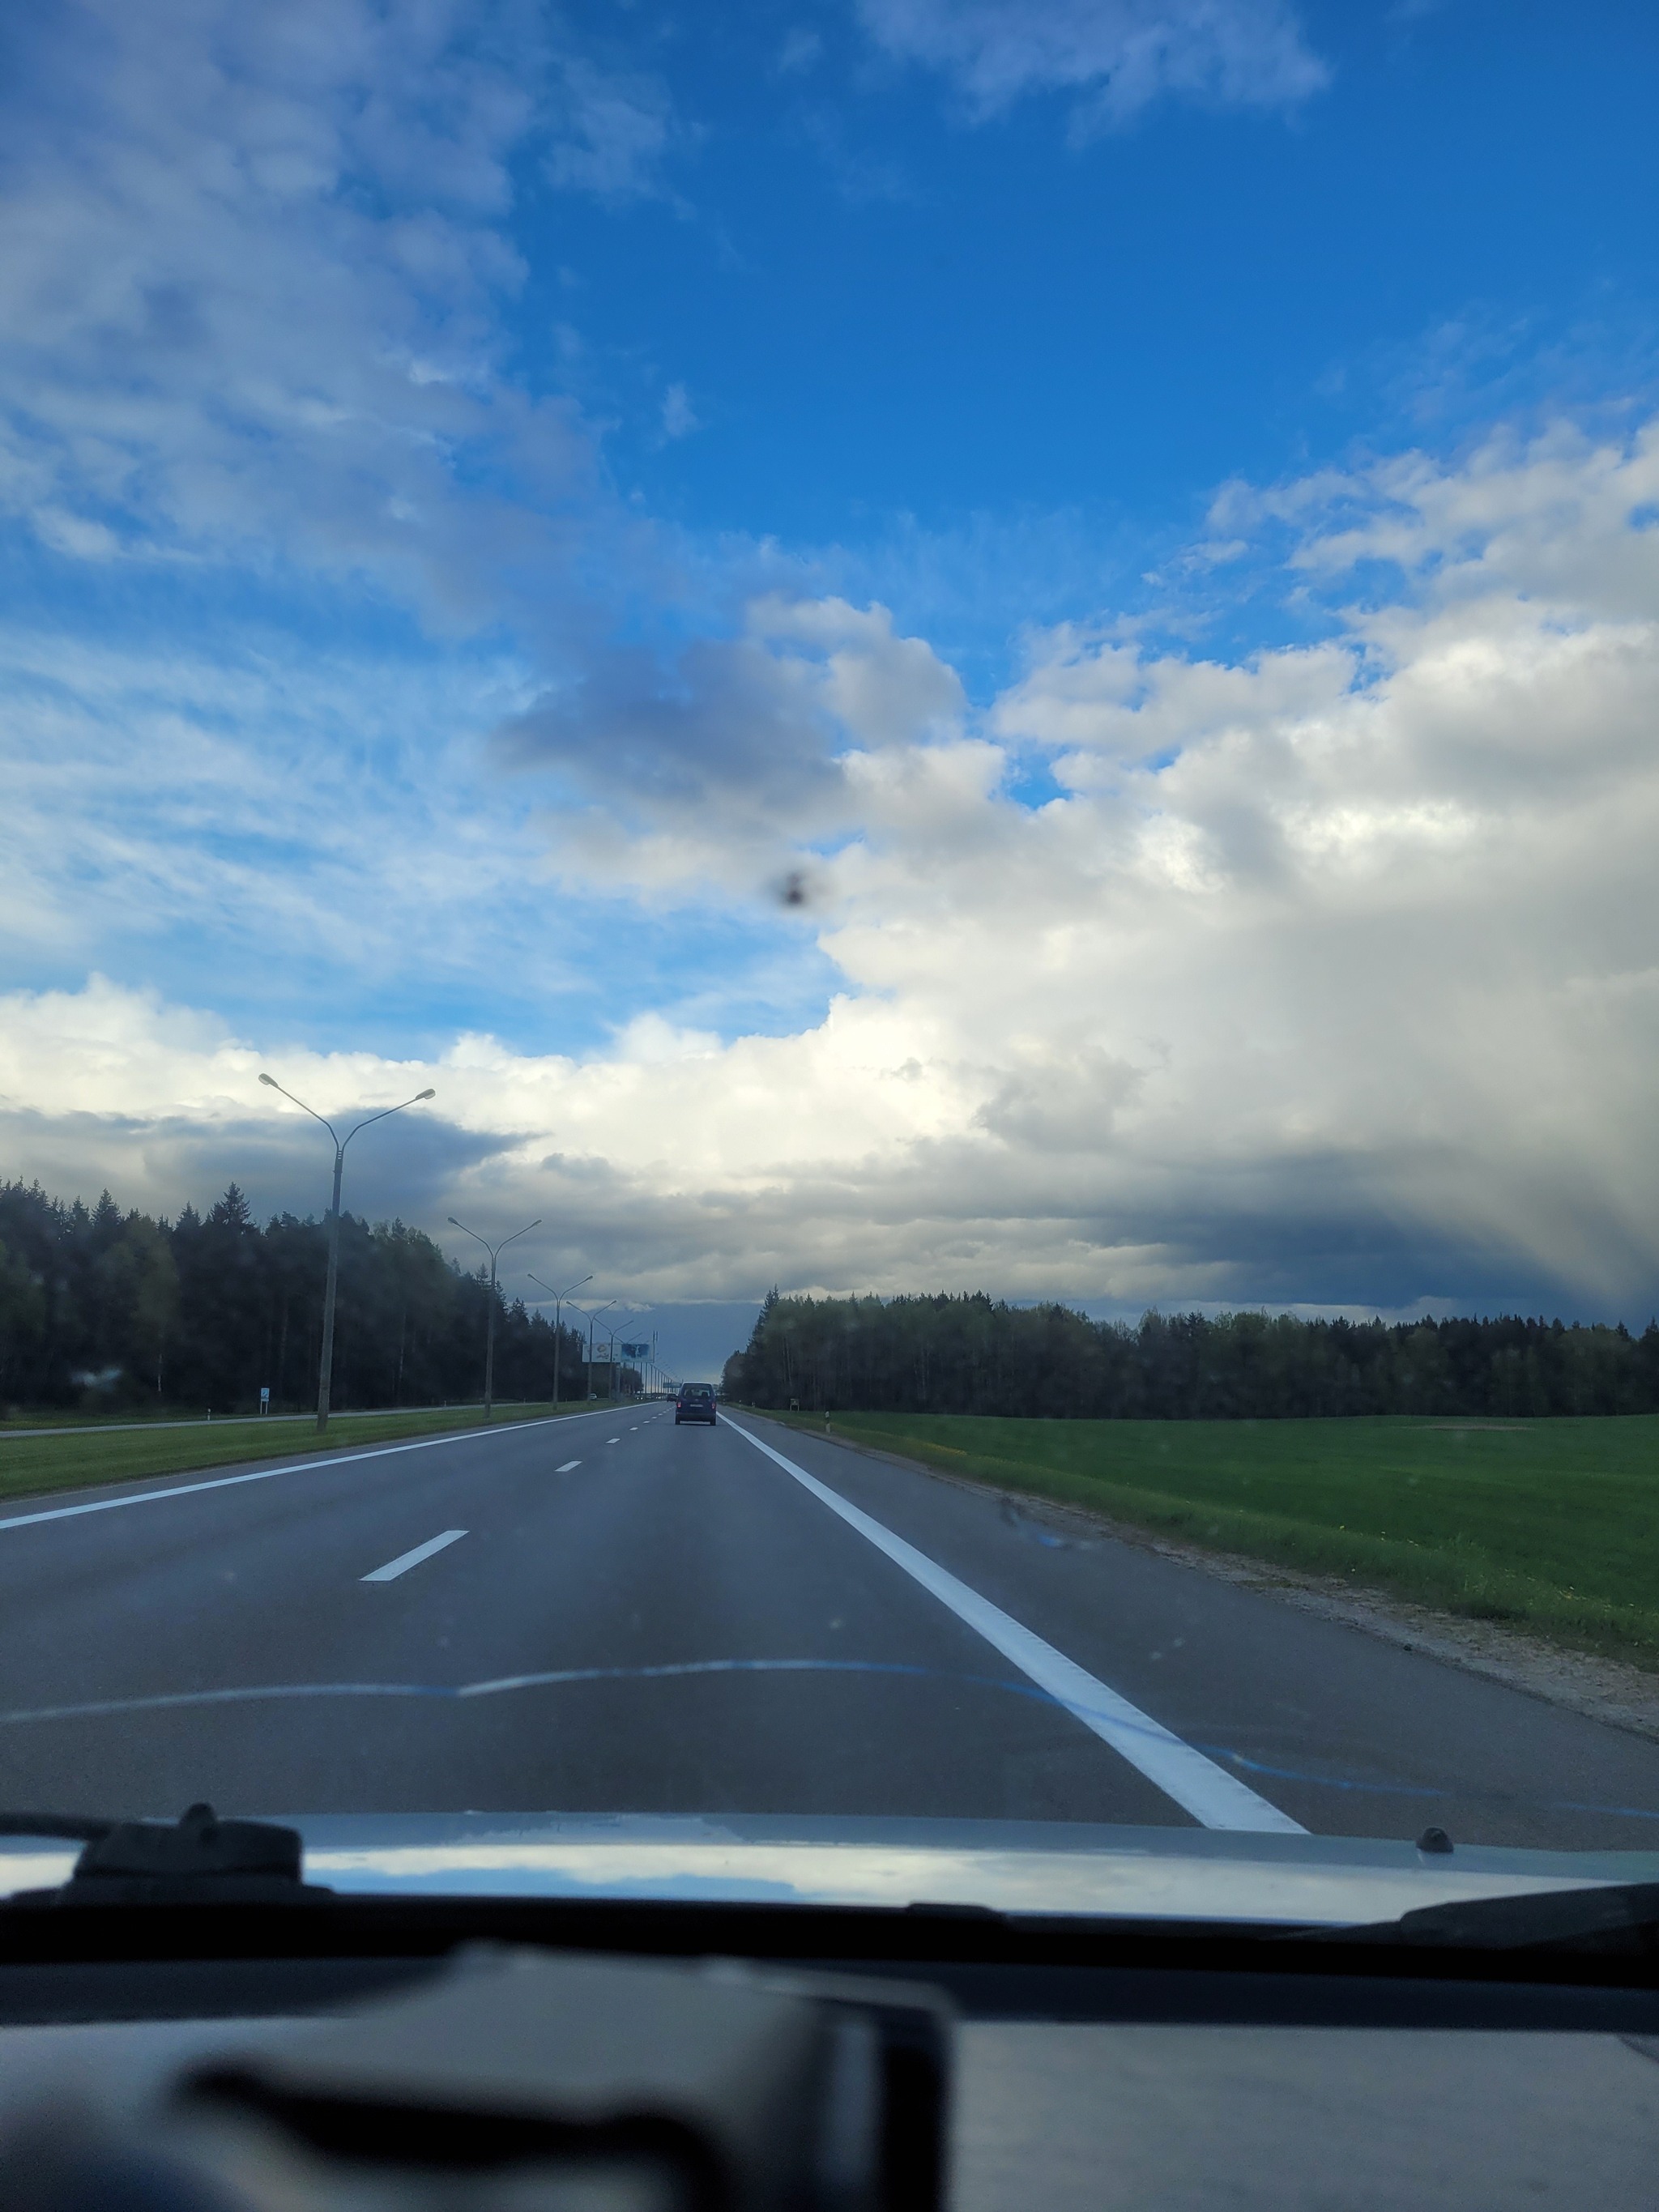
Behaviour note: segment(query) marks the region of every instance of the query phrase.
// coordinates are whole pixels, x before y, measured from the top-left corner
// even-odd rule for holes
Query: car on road
[[[684,1421],[702,1421],[713,1425],[717,1419],[714,1387],[706,1383],[690,1383],[682,1385],[676,1396],[674,1419],[677,1425]]]

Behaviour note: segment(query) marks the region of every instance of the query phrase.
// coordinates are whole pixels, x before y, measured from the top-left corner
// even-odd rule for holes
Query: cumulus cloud
[[[1072,128],[1074,137],[1121,126],[1161,97],[1186,97],[1224,106],[1265,108],[1290,107],[1324,87],[1328,71],[1306,46],[1293,13],[1279,0],[859,0],[859,12],[868,33],[893,57],[936,69],[948,77],[975,118],[988,118],[1030,93],[1054,90],[1076,94]]]
[[[888,609],[769,595],[751,602],[738,636],[697,639],[668,659],[644,646],[614,647],[586,655],[574,680],[549,690],[501,726],[502,753],[521,769],[555,770],[560,787],[581,793],[586,811],[553,830],[567,879],[641,890],[750,887],[823,845],[836,846],[880,810],[890,776],[938,760],[958,732],[966,702],[959,679],[922,639],[896,635]],[[902,758],[897,770],[878,764],[888,754]]]
[[[1261,493],[1260,512],[1296,518],[1286,580],[1391,563],[1395,586],[1340,615],[1330,641],[1211,662],[1071,629],[1032,638],[1024,674],[976,720],[939,657],[873,609],[767,599],[712,665],[682,664],[673,697],[620,678],[591,719],[538,708],[523,741],[564,754],[595,729],[635,748],[635,781],[664,793],[662,815],[617,833],[607,865],[660,890],[659,838],[678,793],[694,794],[707,871],[753,858],[760,821],[840,825],[809,920],[844,980],[825,1018],[789,1035],[736,1036],[647,1018],[585,1056],[537,1056],[477,1035],[415,1064],[284,1053],[278,1072],[309,1097],[379,1100],[434,1081],[453,1147],[441,1174],[447,1209],[556,1218],[559,1251],[649,1298],[750,1294],[775,1279],[841,1290],[945,1285],[1122,1300],[1517,1298],[1644,1318],[1659,1282],[1659,1186],[1650,1131],[1659,1058],[1657,620],[1652,586],[1659,434],[1598,447],[1564,431],[1523,446],[1498,441],[1456,465],[1407,458],[1349,478]],[[19,996],[6,1007],[1,1087],[16,1114],[189,1117],[223,1133],[218,1158],[240,1175],[268,1140],[249,1117],[252,1050],[179,1010],[102,989],[68,1001]],[[1035,749],[1050,763],[1059,795],[1023,804],[1009,765]],[[751,819],[728,801],[757,779],[767,795]]]
[[[84,39],[23,25],[0,150],[9,217],[0,234],[0,512],[58,561],[140,599],[155,575],[189,580],[192,610],[258,585],[269,630],[234,613],[232,647],[149,622],[1,632],[9,772],[0,902],[17,983],[0,1009],[0,1133],[10,1170],[169,1208],[235,1175],[270,1206],[316,1204],[313,1135],[256,1085],[261,1063],[324,1109],[439,1091],[353,1170],[368,1211],[556,1222],[529,1258],[654,1298],[936,1285],[1103,1299],[1532,1297],[1644,1316],[1659,1287],[1659,1180],[1650,1134],[1659,1056],[1659,433],[1598,443],[1571,428],[1218,494],[1201,545],[1279,568],[1305,641],[1229,656],[1139,641],[1112,608],[1030,638],[1018,677],[978,709],[939,647],[877,604],[757,588],[738,613],[663,592],[673,614],[599,635],[580,597],[605,544],[628,544],[637,605],[651,605],[656,556],[608,500],[580,418],[514,386],[498,308],[521,278],[502,219],[525,150],[613,197],[646,190],[666,140],[605,106],[636,92],[574,76],[537,11],[313,0],[252,13],[191,0],[134,11],[87,0]],[[979,112],[1047,84],[1123,115],[1156,92],[1283,101],[1316,81],[1289,16],[1261,7],[869,4],[890,46],[949,71]],[[764,926],[835,978],[828,1005],[771,1034],[742,1034],[669,991],[617,1000],[615,1034],[560,1053],[466,1002],[505,975],[545,992],[556,937],[525,892],[544,864],[569,889],[647,908],[674,943],[696,906]],[[329,1054],[295,1012],[306,981],[336,996],[347,973],[442,987],[418,1050]],[[375,649],[282,617],[281,599],[346,580],[384,619]],[[165,989],[83,980],[115,943]]]

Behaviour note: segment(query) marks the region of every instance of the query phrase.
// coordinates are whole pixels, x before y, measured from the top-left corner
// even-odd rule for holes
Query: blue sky
[[[1459,436],[1491,415],[1575,396],[1595,402],[1652,372],[1656,155],[1650,124],[1659,35],[1650,10],[1450,5],[1420,10],[1350,5],[1300,11],[1305,45],[1329,71],[1324,88],[1264,109],[1159,100],[1118,129],[1070,143],[1081,102],[1066,90],[1040,90],[975,125],[932,71],[879,61],[848,9],[810,10],[816,57],[780,71],[801,10],[729,9],[706,43],[684,25],[658,48],[665,76],[706,132],[664,158],[673,195],[609,205],[541,189],[519,234],[535,271],[516,322],[527,377],[559,382],[558,325],[579,331],[594,411],[621,418],[611,451],[619,485],[698,532],[774,533],[792,549],[836,549],[891,576],[902,620],[933,616],[931,579],[905,574],[909,534],[950,538],[994,517],[1016,536],[994,607],[949,605],[967,643],[993,666],[1007,647],[1007,614],[1048,621],[1093,610],[1101,580],[1132,586],[1151,548],[1190,534],[1218,482],[1273,479],[1377,438]],[[653,404],[668,381],[684,386],[702,428],[665,444]],[[1019,521],[1079,533],[1034,575]]]
[[[271,1203],[299,1203],[286,1134],[244,1091],[256,1062],[352,1097],[435,1069],[446,1139],[369,1194],[439,1225],[451,1206],[562,1210],[544,1268],[597,1261],[641,1302],[750,1298],[774,1279],[829,1288],[974,1287],[1103,1303],[1544,1303],[1631,1314],[1659,1292],[1659,1194],[1635,1133],[1656,1051],[1644,855],[1656,765],[1640,704],[1653,635],[1658,19],[1641,7],[1278,5],[1266,0],[738,0],[723,7],[159,3],[140,27],[109,0],[14,19],[0,98],[0,714],[9,805],[0,975],[11,1016],[0,1092],[14,1167],[160,1204],[229,1166]]]

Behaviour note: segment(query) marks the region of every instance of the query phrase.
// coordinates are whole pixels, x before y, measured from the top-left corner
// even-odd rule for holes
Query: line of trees
[[[15,1182],[0,1184],[0,1406],[177,1407],[228,1413],[257,1409],[261,1386],[270,1387],[273,1409],[300,1410],[315,1402],[326,1254],[325,1225],[285,1213],[260,1228],[234,1182],[204,1217],[187,1206],[174,1222],[120,1210],[106,1190],[91,1209]],[[342,1214],[332,1391],[336,1408],[465,1402],[481,1397],[489,1288],[487,1270],[465,1273],[425,1234],[398,1221],[374,1224]],[[547,1400],[553,1394],[555,1331],[549,1322],[497,1292],[495,1382],[499,1399]],[[562,1395],[585,1390],[585,1339],[565,1327],[558,1358]]]
[[[980,1295],[824,1299],[781,1296],[774,1290],[757,1320],[748,1347],[728,1361],[722,1386],[728,1398],[769,1407],[950,1413],[1027,1417],[1204,1419],[1401,1413],[1504,1417],[1659,1412],[1659,1326],[1651,1322],[1638,1338],[1623,1328],[1516,1317],[1356,1322],[1243,1311],[1218,1316],[1146,1314],[1137,1324],[1094,1321],[1058,1304],[1016,1309]]]

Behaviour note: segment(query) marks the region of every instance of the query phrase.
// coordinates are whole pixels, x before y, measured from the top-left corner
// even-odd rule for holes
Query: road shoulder
[[[1546,1702],[1651,1741],[1659,1741],[1659,1681],[1644,1670],[1609,1658],[1565,1650],[1519,1630],[1443,1613],[1380,1591],[1358,1589],[1335,1577],[1322,1577],[1167,1539],[1086,1507],[1053,1501],[854,1441],[842,1434],[799,1431],[854,1455],[890,1464],[933,1481],[1000,1498],[1006,1511],[1060,1534],[1103,1535],[1209,1576],[1491,1680]],[[780,1424],[783,1434],[799,1433],[792,1424]]]

